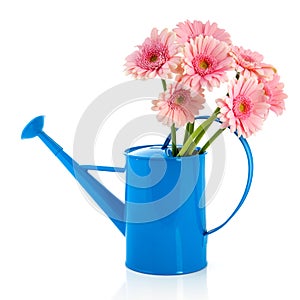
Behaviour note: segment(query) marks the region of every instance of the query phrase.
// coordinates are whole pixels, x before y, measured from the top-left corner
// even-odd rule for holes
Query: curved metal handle
[[[212,229],[205,232],[204,231],[204,235],[208,235],[217,231],[226,225],[234,216],[236,214],[243,204],[249,192],[251,186],[253,175],[253,158],[251,150],[249,145],[245,138],[242,137],[242,136],[238,138],[243,146],[246,153],[248,164],[248,176],[244,192],[240,201],[235,209],[225,222],[215,228]],[[165,141],[162,148],[166,148],[170,142],[171,139],[170,134]],[[199,116],[194,119],[207,119],[211,116]],[[221,123],[222,123],[218,118],[214,121]],[[238,136],[237,132],[235,132],[235,135]]]
[[[244,192],[240,201],[237,206],[233,212],[228,218],[227,220],[220,225],[212,229],[205,232],[204,231],[204,235],[208,235],[217,231],[223,227],[231,220],[241,207],[243,204],[249,192],[251,186],[253,175],[253,158],[251,150],[249,145],[246,139],[241,136],[240,135],[239,139],[244,148],[247,157],[248,167],[248,175],[246,184]],[[199,116],[194,119],[207,119],[210,117],[208,116]],[[214,121],[221,123],[222,123],[218,118]],[[238,138],[238,135],[236,131],[235,134]]]
[[[225,222],[215,228],[205,232],[204,235],[208,235],[217,231],[227,224],[233,217],[241,207],[243,204],[249,192],[252,181],[253,175],[253,158],[251,150],[249,145],[245,138],[241,137],[240,136],[239,139],[243,146],[247,156],[248,166],[248,176],[247,181],[244,192],[240,201],[237,206],[233,212]]]

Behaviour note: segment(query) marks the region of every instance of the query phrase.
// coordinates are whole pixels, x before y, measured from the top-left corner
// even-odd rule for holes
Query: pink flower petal
[[[216,102],[221,111],[218,116],[220,120],[229,126],[231,131],[233,132],[237,130],[239,136],[249,137],[261,128],[269,109],[269,105],[267,102],[267,98],[264,93],[263,87],[256,79],[251,77],[247,78],[240,76],[239,80],[232,80],[229,86],[229,91],[228,96],[221,100],[219,98]]]
[[[170,126],[174,123],[176,127],[180,127],[184,125],[188,122],[194,122],[194,116],[199,114],[200,109],[204,108],[203,104],[205,101],[203,93],[203,88],[196,92],[187,87],[181,82],[177,82],[177,83],[169,85],[167,91],[160,94],[159,99],[151,101],[153,105],[152,109],[158,112],[157,119],[164,124]]]

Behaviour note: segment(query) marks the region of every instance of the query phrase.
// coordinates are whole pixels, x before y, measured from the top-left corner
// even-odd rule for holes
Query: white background
[[[196,299],[299,299],[299,227],[299,151],[297,143],[299,135],[299,40],[298,30],[300,26],[296,1],[188,1],[94,1],[90,0],[80,1],[53,0],[49,1],[0,1],[0,113],[1,145],[0,250],[0,300],[15,299]],[[45,130],[62,145],[67,152],[72,153],[75,131],[81,116],[90,103],[102,92],[129,79],[123,73],[124,58],[149,35],[152,27],[172,29],[179,22],[187,19],[216,22],[230,33],[234,43],[264,54],[266,61],[275,65],[285,85],[285,92],[289,95],[284,115],[278,118],[273,116],[265,123],[264,130],[249,139],[255,159],[255,171],[252,189],[245,205],[234,219],[221,231],[208,238],[208,268],[204,271],[185,276],[165,277],[146,276],[125,270],[125,240],[108,219],[90,206],[75,181],[48,150],[37,139],[20,141],[21,130],[31,118],[44,113],[47,117]],[[226,147],[226,176],[215,200],[207,209],[209,229],[221,222],[237,202],[245,179],[246,163],[234,138],[228,136]],[[104,157],[101,163],[110,164]]]

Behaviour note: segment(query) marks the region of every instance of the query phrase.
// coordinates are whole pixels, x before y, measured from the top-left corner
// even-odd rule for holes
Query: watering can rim
[[[169,147],[163,148],[163,144],[149,144],[147,145],[143,145],[135,146],[128,148],[123,151],[124,155],[128,157],[133,157],[135,158],[149,160],[149,158],[158,160],[165,159],[177,161],[180,160],[195,159],[195,157],[203,157],[208,153],[206,152],[199,154],[200,153],[194,154],[189,156],[177,157],[172,156],[171,145],[167,146]],[[196,150],[200,150],[199,146]],[[153,152],[150,150],[154,150]],[[133,153],[136,152],[138,153]]]

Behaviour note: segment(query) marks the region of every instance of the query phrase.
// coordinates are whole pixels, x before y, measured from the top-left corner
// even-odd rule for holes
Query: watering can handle
[[[253,159],[251,150],[249,145],[245,138],[241,137],[240,136],[239,139],[243,146],[246,153],[248,164],[248,173],[247,182],[241,199],[237,206],[233,212],[228,218],[225,222],[213,229],[209,230],[203,234],[208,235],[217,231],[226,225],[233,217],[236,214],[243,204],[249,192],[252,181],[253,175]]]
[[[242,197],[237,206],[233,212],[227,219],[227,220],[220,225],[212,229],[205,232],[206,233],[203,234],[208,235],[217,231],[226,225],[235,215],[241,207],[243,204],[249,192],[251,186],[253,175],[253,158],[251,150],[249,145],[246,139],[241,136],[240,135],[239,139],[244,148],[247,157],[248,167],[247,181],[246,184]],[[195,118],[198,119],[207,119],[210,117],[208,116],[199,116]],[[218,118],[214,121],[221,123],[221,122]],[[235,134],[238,138],[238,135],[236,131]]]
[[[243,204],[249,192],[251,186],[253,175],[253,158],[251,150],[249,145],[245,138],[241,137],[240,135],[239,139],[244,148],[247,157],[248,167],[248,174],[247,181],[244,192],[240,201],[237,206],[233,212],[227,219],[227,220],[220,225],[210,230],[204,232],[204,235],[208,235],[217,231],[223,227],[231,220],[241,207]],[[166,148],[170,142],[171,138],[170,135],[166,140],[162,148]],[[194,119],[207,119],[210,117],[208,116],[198,116]],[[221,123],[221,122],[218,118],[214,121]],[[238,136],[237,132],[235,132],[235,135]]]

